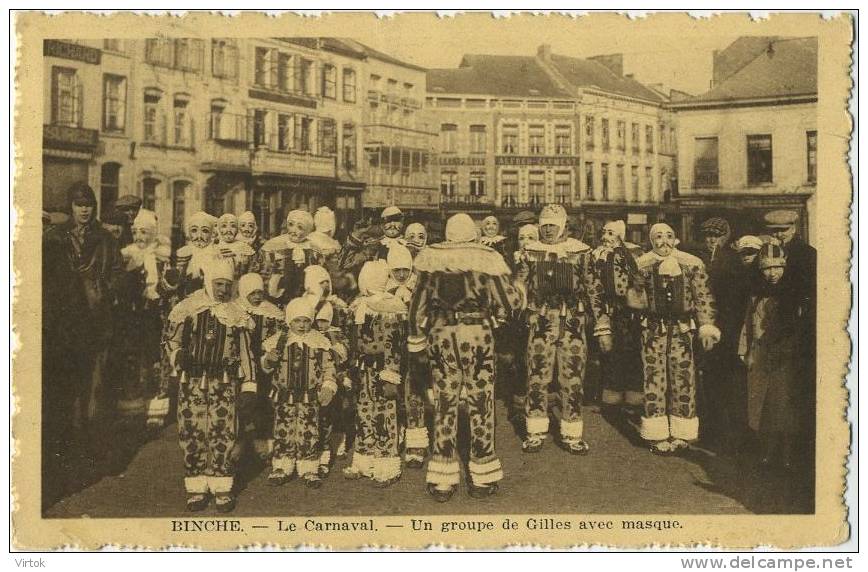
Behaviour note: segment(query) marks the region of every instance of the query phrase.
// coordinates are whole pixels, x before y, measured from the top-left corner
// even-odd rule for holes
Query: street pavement
[[[755,471],[751,458],[739,460],[716,456],[696,448],[682,457],[653,456],[637,437],[635,427],[623,415],[605,416],[593,407],[585,407],[585,437],[592,447],[588,456],[571,456],[549,439],[539,454],[523,454],[514,428],[506,419],[506,408],[498,402],[497,449],[506,474],[497,495],[481,501],[468,496],[464,485],[449,503],[439,504],[425,493],[424,470],[405,469],[400,481],[388,489],[375,488],[369,480],[346,481],[340,471],[349,461],[338,461],[321,490],[310,490],[297,479],[277,489],[266,484],[267,468],[261,463],[245,462],[235,516],[327,516],[435,514],[734,514],[812,512],[811,494],[802,479]],[[155,438],[141,445],[125,466],[54,503],[44,511],[47,518],[176,517],[185,515],[182,455],[177,440],[177,426],[173,424],[162,430]],[[201,516],[216,514],[212,504]]]

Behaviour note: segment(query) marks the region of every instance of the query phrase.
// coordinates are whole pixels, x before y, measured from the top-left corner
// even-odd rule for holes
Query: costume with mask
[[[213,258],[204,265],[204,288],[195,292],[175,306],[170,314],[164,345],[173,365],[180,371],[178,399],[178,417],[179,435],[185,463],[185,487],[188,493],[188,503],[202,501],[198,495],[216,494],[218,510],[231,510],[235,501],[231,494],[235,465],[230,455],[238,436],[238,422],[236,405],[240,392],[256,397],[256,366],[251,348],[250,334],[254,326],[253,321],[243,307],[234,300],[222,301],[214,297],[215,280],[230,281],[234,279],[233,267],[229,261]],[[197,510],[205,507],[195,504]]]
[[[401,210],[394,206],[384,208],[381,214],[380,226],[383,230],[384,235],[380,242],[380,246],[377,251],[377,259],[385,260],[392,245],[395,244],[404,244],[403,234],[404,230],[404,215]]]
[[[335,214],[329,207],[323,206],[317,209],[313,216],[315,229],[308,237],[308,238],[313,245],[324,257],[328,258],[337,255],[341,249],[340,243],[334,239],[334,234],[336,230],[336,219]]]
[[[233,213],[225,213],[217,219],[216,225],[218,240],[216,249],[220,256],[231,261],[235,270],[235,279],[238,280],[244,274],[248,272],[251,260],[255,253],[250,244],[242,240],[238,240],[238,219]]]
[[[287,223],[297,226],[297,236],[291,236],[287,232],[267,241],[262,249],[265,254],[265,267],[263,273],[263,278],[268,287],[267,294],[277,303],[282,306],[290,300],[300,296],[304,293],[304,271],[306,267],[323,263],[324,257],[307,238],[314,228],[313,218],[307,211],[293,210],[287,214]]]
[[[810,425],[807,420],[809,401],[813,396],[806,396],[802,387],[808,385],[806,376],[813,377],[814,372],[808,369],[809,356],[801,348],[808,333],[790,299],[784,295],[786,287],[785,276],[790,270],[787,256],[782,247],[774,244],[764,244],[758,256],[758,270],[778,268],[784,271],[775,284],[766,277],[762,277],[762,284],[754,288],[747,308],[738,346],[738,354],[747,367],[747,397],[748,425],[759,437],[763,455],[769,462],[779,455],[784,464],[792,463],[795,440],[803,436]]]
[[[639,246],[625,241],[626,224],[621,220],[607,222],[603,227],[603,234],[600,246],[593,250],[595,270],[603,287],[603,300],[606,312],[610,317],[613,340],[613,350],[601,355],[602,391],[602,403],[609,406],[625,404],[631,406],[641,406],[644,402],[643,375],[641,356],[641,336],[640,315],[628,307],[626,297],[631,281],[637,270],[636,261],[643,253]]]
[[[637,259],[637,274],[628,294],[628,304],[641,313],[645,403],[640,428],[641,437],[652,443],[652,452],[666,454],[686,448],[688,442],[698,438],[699,424],[696,407],[695,336],[704,343],[713,344],[720,339],[720,331],[715,324],[716,315],[715,302],[708,285],[708,276],[700,258],[676,249],[678,242],[671,227],[662,222],[651,226],[649,235],[653,250]]]
[[[337,384],[337,393],[329,405],[320,408],[319,434],[321,446],[321,455],[319,463],[319,473],[326,476],[331,470],[333,456],[343,458],[346,454],[350,434],[354,423],[355,415],[351,405],[352,397],[352,382],[348,373],[350,342],[345,327],[335,326],[335,310],[332,302],[320,301],[316,306],[314,325],[330,342],[332,358],[335,365],[335,376]],[[333,447],[333,437],[337,433],[337,448]]]
[[[415,257],[414,266],[419,275],[409,310],[409,351],[414,353],[426,351],[430,365],[434,410],[434,436],[432,457],[428,464],[426,480],[431,494],[439,501],[449,500],[459,482],[461,470],[457,444],[459,403],[466,402],[470,423],[469,470],[472,494],[487,495],[493,493],[503,476],[502,465],[495,451],[494,434],[494,359],[493,330],[522,306],[522,295],[511,283],[510,270],[497,252],[477,242],[476,224],[464,213],[451,216],[446,225],[446,241],[426,247]]]
[[[500,234],[500,223],[496,216],[489,216],[482,220],[480,242],[484,245],[494,249],[503,256],[506,256],[506,248],[507,244],[506,237]]]
[[[203,267],[212,259],[219,255],[213,243],[214,229],[217,219],[204,211],[199,211],[190,217],[185,223],[185,232],[187,239],[187,244],[178,249],[176,256],[176,268],[180,276],[181,284],[181,295],[186,296],[203,288]]]
[[[311,299],[317,319],[323,319],[327,317],[329,324],[328,328],[322,332],[332,344],[332,351],[338,382],[338,393],[329,405],[320,409],[320,439],[322,443],[322,455],[320,465],[320,473],[330,472],[332,456],[331,439],[334,432],[342,433],[345,439],[353,423],[351,414],[347,409],[347,405],[350,400],[347,394],[349,390],[345,383],[349,342],[347,333],[350,323],[348,305],[340,298],[334,294],[331,277],[324,266],[314,265],[305,268],[305,295]],[[327,292],[323,292],[322,282],[328,282]],[[345,441],[343,447],[339,447],[339,452],[346,449]]]
[[[351,466],[344,470],[346,478],[371,478],[381,486],[388,486],[399,480],[401,473],[401,461],[399,450],[398,398],[405,372],[402,360],[406,343],[407,304],[385,290],[390,273],[386,261],[379,260],[365,263],[358,278],[359,294],[350,306],[353,323],[352,336],[355,360],[353,369],[356,399],[356,439]]]
[[[264,285],[261,275],[252,272],[241,276],[238,288],[239,293],[238,302],[253,320],[253,328],[250,334],[250,349],[257,367],[257,393],[258,393],[256,410],[251,418],[243,420],[242,428],[248,435],[252,433],[256,450],[264,456],[271,448],[273,413],[268,395],[270,387],[265,381],[269,377],[261,368],[261,359],[264,354],[262,347],[265,340],[285,329],[284,312],[265,298],[255,307],[247,297],[252,293],[258,291],[264,292]]]
[[[249,259],[247,273],[262,273],[265,259],[262,249],[264,242],[259,232],[258,224],[255,214],[250,211],[246,211],[238,217],[238,223],[239,231],[236,239],[241,242],[248,244],[255,254]]]
[[[126,277],[125,314],[117,325],[122,331],[120,338],[124,343],[121,351],[125,358],[125,366],[118,371],[119,392],[117,406],[121,415],[132,416],[148,414],[148,425],[161,426],[168,411],[168,374],[171,368],[164,368],[160,344],[165,322],[174,301],[177,288],[177,272],[173,272],[170,266],[171,251],[167,239],[161,240],[157,233],[157,219],[152,210],[140,209],[132,225],[133,242],[123,248],[121,252],[125,262]]]
[[[430,384],[430,376],[425,369],[409,368],[410,359],[406,355],[402,361],[407,369],[407,377],[403,389],[403,424],[406,428],[404,460],[410,468],[421,468],[429,449],[429,437],[425,419],[425,390]],[[409,306],[418,278],[413,269],[413,256],[407,247],[398,244],[392,246],[386,258],[390,274],[386,287],[387,291]],[[399,282],[395,277],[395,271],[409,271],[407,278]]]
[[[407,226],[404,233],[404,244],[408,249],[413,257],[415,258],[419,251],[427,245],[428,235],[426,228],[420,223],[414,222]]]
[[[529,333],[526,358],[528,365],[528,392],[525,409],[528,436],[522,447],[526,452],[536,452],[541,447],[549,428],[548,399],[548,386],[557,376],[561,395],[561,441],[572,453],[585,454],[589,448],[583,440],[582,406],[584,381],[588,352],[586,330],[588,319],[594,322],[594,336],[611,335],[609,316],[605,313],[602,284],[595,273],[590,248],[578,240],[564,236],[568,216],[561,205],[546,205],[540,213],[539,226],[556,225],[560,236],[553,245],[535,241],[525,245],[525,254],[516,272],[527,293]]]
[[[309,486],[318,487],[321,481],[319,470],[322,444],[319,433],[320,408],[329,404],[337,391],[334,363],[329,340],[312,326],[315,301],[307,296],[293,299],[287,304],[285,314],[286,330],[267,339],[264,344],[263,368],[267,373],[274,372],[271,392],[275,410],[273,441],[272,473],[268,476],[272,484],[281,484],[297,473]],[[310,329],[303,333],[294,332],[291,325],[296,318],[306,318],[311,321]]]

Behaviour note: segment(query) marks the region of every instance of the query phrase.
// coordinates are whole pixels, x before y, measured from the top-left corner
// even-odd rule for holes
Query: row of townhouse
[[[423,208],[437,208],[437,194],[431,170],[434,137],[421,117],[425,91],[425,71],[349,40],[329,38],[194,39],[182,38],[155,38],[139,40],[45,41],[43,156],[44,209],[63,209],[66,188],[74,181],[87,180],[98,192],[100,207],[107,208],[122,194],[140,195],[145,206],[157,212],[162,230],[180,239],[184,219],[201,208],[216,215],[253,209],[265,234],[277,233],[289,209],[329,206],[338,213],[339,231],[346,231],[361,209],[365,187],[381,192],[387,202],[399,186]]]
[[[587,232],[594,233],[606,218],[624,215],[629,221],[631,237],[638,238],[648,221],[655,222],[660,204],[670,195],[675,175],[675,130],[666,97],[623,74],[621,56],[581,59],[552,54],[549,46],[541,45],[536,56],[466,55],[457,69],[428,70],[428,104],[433,122],[439,124],[440,138],[438,162],[441,196],[446,211],[471,209],[480,213],[496,213],[505,220],[517,210],[536,209],[549,202],[559,202],[591,226]]]
[[[693,240],[704,217],[725,214],[739,232],[755,232],[764,211],[788,207],[802,214],[803,234],[811,233],[817,181],[817,39],[756,37],[738,39],[713,57],[714,82],[709,91],[696,97],[641,84],[624,71],[623,57],[617,54],[582,59],[559,55],[543,44],[534,56],[466,55],[457,68],[424,70],[347,38],[183,39],[69,41],[49,40],[44,43],[45,64],[43,177],[45,209],[61,208],[66,187],[75,180],[89,180],[105,206],[122,194],[138,194],[178,236],[185,217],[202,208],[214,214],[254,210],[266,234],[278,232],[287,210],[328,205],[338,212],[339,232],[345,232],[357,216],[394,204],[420,218],[438,219],[458,210],[508,219],[515,211],[558,201],[579,218],[592,235],[607,217],[625,218],[630,239],[640,243],[649,224],[662,219],[677,225],[684,240]]]
[[[438,173],[444,210],[473,210],[481,214],[495,213],[506,221],[514,211],[557,201],[579,219],[585,237],[594,236],[605,219],[616,217],[627,221],[628,239],[644,244],[646,228],[658,220],[670,221],[685,242],[698,241],[700,224],[710,216],[725,216],[736,234],[763,232],[762,217],[768,211],[784,208],[799,212],[803,237],[815,236],[818,132],[817,125],[817,38],[743,37],[713,55],[713,82],[708,92],[695,96],[639,83],[623,70],[623,56],[616,54],[582,59],[553,54],[547,45],[540,46],[535,57],[466,55],[457,69],[428,70],[428,107],[440,133]]]

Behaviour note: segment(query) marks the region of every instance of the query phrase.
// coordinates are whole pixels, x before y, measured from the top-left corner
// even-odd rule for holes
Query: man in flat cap
[[[133,242],[131,227],[143,203],[141,198],[133,195],[123,195],[116,200],[114,204],[114,210],[118,211],[124,215],[126,219],[126,223],[123,228],[119,242],[119,246],[122,248]]]
[[[816,297],[816,250],[797,236],[798,213],[788,210],[776,210],[766,214],[764,219],[768,233],[779,242],[787,254],[787,265],[788,271],[783,288],[791,295],[796,297],[803,311],[807,314],[813,314]]]

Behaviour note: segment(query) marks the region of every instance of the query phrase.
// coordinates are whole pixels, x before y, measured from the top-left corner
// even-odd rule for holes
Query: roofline
[[[446,97],[453,98],[476,99],[485,98],[502,100],[505,99],[545,100],[562,101],[568,101],[572,103],[579,103],[573,95],[554,96],[534,95],[501,95],[490,93],[443,92],[433,92],[429,86],[426,90],[426,97]]]
[[[731,107],[760,107],[774,105],[778,105],[810,103],[815,103],[819,100],[817,92],[807,92],[802,94],[798,94],[749,98],[738,98],[707,100],[673,102],[667,106],[672,109],[688,111],[693,110],[700,110]]]
[[[666,102],[664,101],[655,101],[627,95],[619,94],[607,91],[600,88],[582,87],[577,90],[582,93],[586,92],[601,95],[615,99],[632,102],[637,102],[658,107],[663,107]],[[647,86],[642,85],[648,89]]]

